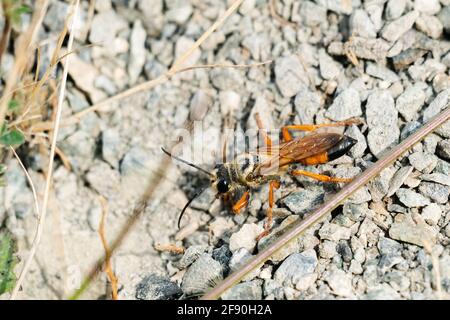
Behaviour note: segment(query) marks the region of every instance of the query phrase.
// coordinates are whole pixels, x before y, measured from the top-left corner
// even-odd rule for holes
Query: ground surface
[[[77,124],[62,128],[58,143],[71,165],[70,171],[58,159],[43,240],[19,298],[60,299],[70,294],[103,251],[97,231],[102,210],[99,194],[108,200],[109,208],[106,225],[107,238],[111,240],[130,215],[135,202],[153,175],[163,154],[159,148],[173,141],[174,130],[181,128],[186,119],[199,113],[205,130],[223,128],[225,118],[229,117],[235,129],[254,128],[253,114],[258,111],[269,129],[292,123],[326,123],[360,116],[366,124],[345,128],[345,133],[358,141],[349,154],[332,163],[307,169],[343,177],[353,177],[374,162],[384,150],[396,144],[450,103],[450,41],[450,4],[448,0],[300,1],[274,0],[277,16],[271,14],[268,0],[247,0],[234,15],[191,56],[188,65],[211,64],[249,64],[274,59],[273,64],[245,69],[200,69],[176,75],[169,82],[111,105],[105,111],[88,113]],[[430,299],[450,293],[450,128],[448,124],[432,134],[346,202],[325,221],[310,230],[225,294],[224,298],[247,299],[314,299],[355,298]],[[183,220],[181,231],[176,228],[177,217],[188,198],[208,181],[201,174],[182,165],[173,165],[142,217],[111,261],[119,282],[119,299],[162,299],[198,296],[263,248],[274,236],[270,236],[256,243],[255,236],[263,229],[268,186],[253,194],[248,210],[236,217],[208,190],[194,203]],[[64,117],[166,71],[225,10],[232,1],[214,0],[178,0],[124,1],[96,0],[94,16],[87,34],[79,30],[74,47],[83,49],[72,58]],[[25,257],[36,226],[30,189],[18,164],[13,157],[8,164],[7,186],[0,191],[0,218],[19,240],[19,256]],[[276,216],[273,234],[305,215],[342,186],[321,184],[307,178],[284,177],[282,186],[276,193]],[[62,1],[52,1],[39,38],[48,40],[59,34],[69,5]],[[42,170],[47,164],[31,150],[22,154],[40,195],[44,185]],[[108,291],[106,276],[102,274],[83,297],[95,299],[104,297]],[[187,248],[184,255],[156,251],[155,246],[171,243]],[[82,1],[82,21],[87,25],[88,2]],[[10,52],[3,61],[2,69],[7,70],[14,57]],[[48,63],[52,45],[44,47],[44,62]],[[213,163],[202,163],[204,167],[211,168]]]

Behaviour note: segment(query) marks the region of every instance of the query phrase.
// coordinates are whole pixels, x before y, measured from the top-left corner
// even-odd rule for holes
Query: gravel
[[[328,164],[297,168],[340,177],[353,177],[372,165],[386,152],[447,107],[450,101],[450,42],[450,8],[448,0],[316,1],[277,1],[275,10],[290,24],[285,26],[271,15],[267,1],[247,1],[180,66],[250,64],[273,60],[269,65],[241,68],[219,67],[197,69],[179,73],[154,88],[117,100],[114,96],[163,75],[225,11],[230,1],[141,0],[125,1],[98,0],[90,22],[88,2],[80,4],[80,25],[91,28],[76,30],[74,48],[83,48],[72,53],[62,120],[87,109],[77,120],[61,127],[49,210],[60,215],[49,214],[38,260],[26,277],[34,286],[24,285],[19,297],[27,299],[56,299],[66,294],[72,274],[85,274],[85,266],[95,263],[104,252],[97,232],[102,212],[99,194],[108,200],[108,214],[105,226],[108,239],[113,239],[132,212],[137,200],[161,173],[158,163],[167,157],[159,150],[183,139],[183,149],[171,151],[211,172],[220,156],[221,134],[227,127],[237,132],[256,128],[254,114],[259,112],[265,127],[274,131],[274,143],[278,143],[275,129],[288,124],[322,124],[358,117],[363,123],[345,128],[324,128],[319,130],[342,133],[358,141],[346,155]],[[450,238],[450,121],[396,160],[366,186],[354,193],[328,216],[282,248],[221,297],[231,299],[436,299],[436,278],[427,243],[440,265],[442,296],[447,299],[450,292],[449,250]],[[267,201],[267,186],[253,190],[248,208],[235,216],[226,203],[216,198],[212,187],[194,200],[182,219],[181,231],[176,226],[179,213],[188,200],[210,182],[201,172],[173,161],[137,223],[111,260],[119,281],[119,299],[195,299],[246,263],[342,188],[343,184],[321,183],[306,177],[281,176],[281,188],[276,191],[272,232],[257,243],[256,236],[263,230]],[[19,258],[25,257],[35,226],[32,192],[14,158],[6,159],[5,185],[1,193],[0,224],[5,225],[18,240]],[[39,76],[43,77],[69,7],[66,1],[52,1],[35,43],[42,43]],[[38,190],[42,194],[48,162],[41,144],[28,144],[18,150]],[[15,58],[13,45],[22,29],[14,32],[2,60],[2,79],[6,80]],[[183,122],[193,120],[195,130],[200,129],[206,141],[203,145],[204,158],[198,157],[200,144],[188,136]],[[106,277],[100,277],[85,296],[94,300],[105,295]],[[156,251],[156,244],[173,244],[186,250],[183,254]],[[114,98],[93,113],[88,107],[108,98]],[[50,75],[58,84],[62,69],[58,65]],[[234,143],[242,151],[245,139],[239,136]],[[25,12],[21,29],[32,17]],[[50,120],[51,112],[43,112],[44,120]],[[296,137],[309,133],[291,131]],[[234,144],[228,139],[228,150]]]

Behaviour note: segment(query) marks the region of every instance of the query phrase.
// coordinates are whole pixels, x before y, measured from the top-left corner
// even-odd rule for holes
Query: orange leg
[[[273,218],[273,212],[272,214],[274,202],[274,189],[278,189],[280,186],[280,182],[278,181],[271,181],[269,184],[269,206],[266,214],[267,216],[267,220],[264,227],[264,231],[260,234],[258,236],[256,239],[258,241],[265,236],[269,234],[270,231]]]
[[[255,113],[254,118],[255,116],[255,120],[259,129],[262,133],[264,140],[268,150],[269,150],[269,155],[272,145],[272,141],[265,131],[265,129],[260,118],[259,113]]]
[[[249,199],[249,193],[247,190],[240,199],[232,206],[232,210],[235,214],[239,214],[241,209],[247,206]]]
[[[291,175],[297,176],[302,175],[318,180],[322,182],[341,182],[345,183],[350,182],[353,180],[350,178],[345,178],[331,177],[326,175],[318,174],[302,170],[295,170],[291,171]]]
[[[290,141],[293,139],[291,134],[290,134],[289,130],[309,131],[313,131],[319,128],[326,127],[331,127],[348,126],[354,124],[359,124],[362,122],[358,119],[348,119],[350,120],[343,121],[327,124],[319,124],[315,125],[311,124],[295,125],[288,125],[281,128],[284,141]]]

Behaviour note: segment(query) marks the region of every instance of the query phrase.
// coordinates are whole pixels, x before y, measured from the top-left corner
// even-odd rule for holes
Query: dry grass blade
[[[3,124],[8,107],[9,98],[22,74],[26,66],[31,47],[35,37],[40,27],[48,5],[48,0],[38,0],[36,3],[34,12],[31,23],[27,31],[19,40],[18,46],[16,52],[15,62],[9,74],[4,88],[2,97],[0,101],[0,128]]]
[[[387,153],[373,165],[367,169],[325,203],[302,220],[293,224],[291,228],[277,239],[277,240],[257,255],[240,269],[234,272],[218,285],[202,297],[203,300],[217,299],[228,289],[238,282],[245,276],[256,268],[261,265],[275,253],[283,247],[289,242],[301,235],[305,230],[321,220],[353,193],[367,183],[384,169],[426,136],[446,121],[450,119],[450,108],[448,105],[444,110],[394,148]]]
[[[70,60],[70,56],[68,56],[63,64],[63,73],[59,95],[54,128],[52,138],[49,161],[42,205],[42,210],[37,224],[37,228],[29,254],[10,298],[14,300],[20,288],[26,274],[30,267],[40,241],[45,223],[47,208],[52,178],[54,159],[57,139],[62,111],[62,107],[65,95],[65,91],[68,73],[69,64]],[[70,16],[72,17],[71,30],[67,47],[69,52],[71,51],[74,39],[74,33],[73,31],[76,23],[79,4],[79,0],[76,0],[72,8],[73,8]]]
[[[101,203],[102,209],[102,214],[98,232],[105,252],[105,269],[106,273],[111,285],[111,294],[113,300],[118,300],[118,280],[113,271],[112,272],[111,259],[111,252],[108,246],[106,238],[104,229],[106,216],[108,211],[108,203],[104,197],[100,196],[99,199]]]
[[[153,180],[149,181],[144,193],[134,208],[130,217],[112,243],[110,249],[111,256],[121,244],[134,225],[138,220],[158,186],[165,177],[164,173],[166,172],[171,162],[168,158],[164,158],[158,166],[158,173]],[[221,26],[230,15],[241,5],[244,0],[236,0],[216,22],[195,42],[193,46],[174,63],[168,73],[175,74],[188,57],[217,29]],[[101,103],[101,105],[126,97],[143,90],[147,90],[169,79],[167,75],[164,75],[155,79],[132,88]],[[74,300],[78,299],[88,287],[91,282],[100,271],[105,261],[106,256],[102,256],[97,262],[83,281],[79,289],[72,294],[69,299]],[[189,122],[185,124],[185,128],[192,128],[192,123]],[[87,109],[89,113],[95,105]]]

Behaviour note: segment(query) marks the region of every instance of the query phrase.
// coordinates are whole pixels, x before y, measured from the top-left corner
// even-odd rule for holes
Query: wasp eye
[[[217,184],[217,189],[219,193],[224,193],[228,192],[229,188],[229,185],[227,181],[223,179],[220,179]]]

